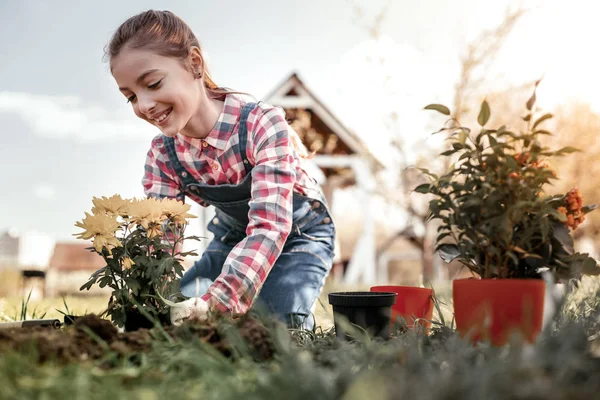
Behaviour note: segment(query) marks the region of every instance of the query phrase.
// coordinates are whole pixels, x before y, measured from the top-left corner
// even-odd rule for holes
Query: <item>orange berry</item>
[[[561,206],[562,207],[558,207],[557,211],[562,214],[565,215],[567,215],[567,210],[566,208]]]

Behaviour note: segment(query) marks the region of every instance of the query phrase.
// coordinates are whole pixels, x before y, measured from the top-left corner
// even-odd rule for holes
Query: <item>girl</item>
[[[311,328],[313,323],[309,315],[332,265],[334,240],[334,226],[319,187],[302,167],[301,160],[306,151],[299,143],[297,135],[288,125],[281,109],[262,103],[246,103],[237,93],[217,86],[210,77],[197,39],[187,24],[171,12],[150,10],[130,18],[117,29],[107,46],[106,53],[113,76],[136,116],[158,127],[162,133],[154,138],[147,156],[143,184],[146,195],[154,197],[174,197],[183,201],[186,196],[204,206],[213,205],[217,214],[207,227],[215,235],[200,260],[181,278],[181,293],[189,299],[172,307],[171,318],[175,325],[193,314],[203,319],[211,311],[244,314],[257,300],[290,325]],[[213,282],[204,293],[198,293],[197,282],[205,277]]]

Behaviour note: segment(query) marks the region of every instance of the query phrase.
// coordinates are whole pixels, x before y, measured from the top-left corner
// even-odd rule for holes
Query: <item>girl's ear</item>
[[[192,72],[196,77],[200,71],[201,76],[204,74],[204,60],[202,56],[201,50],[196,46],[192,46],[189,53],[188,62],[191,64]]]

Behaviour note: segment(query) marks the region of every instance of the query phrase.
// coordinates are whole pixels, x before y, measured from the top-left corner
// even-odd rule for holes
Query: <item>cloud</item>
[[[34,186],[32,190],[34,195],[38,198],[45,200],[48,200],[54,198],[56,194],[56,190],[50,185],[46,183],[40,183],[35,186]]]
[[[102,108],[85,105],[79,97],[73,96],[53,96],[19,92],[0,91],[0,113],[13,113],[19,115],[37,136],[49,138],[75,140],[84,142],[114,140],[147,140],[159,132],[156,128],[138,119],[131,112],[127,113],[122,110],[114,110],[110,111]]]

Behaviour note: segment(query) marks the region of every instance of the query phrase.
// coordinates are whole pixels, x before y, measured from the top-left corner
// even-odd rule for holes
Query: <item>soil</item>
[[[11,350],[22,352],[33,351],[41,363],[52,360],[62,364],[81,362],[92,359],[100,359],[110,351],[121,357],[127,357],[131,355],[151,351],[153,341],[161,340],[162,335],[154,330],[142,329],[132,332],[119,332],[112,323],[93,314],[89,314],[77,319],[73,325],[59,329],[48,327],[40,327],[0,330],[0,355]],[[260,361],[273,359],[274,347],[269,331],[262,322],[249,316],[244,316],[225,324],[217,321],[206,323],[190,321],[178,327],[170,326],[164,327],[165,332],[174,340],[185,342],[195,338],[210,344],[227,357],[233,357],[235,353],[226,337],[224,330],[228,326],[236,327],[239,334],[246,344],[253,357]]]

